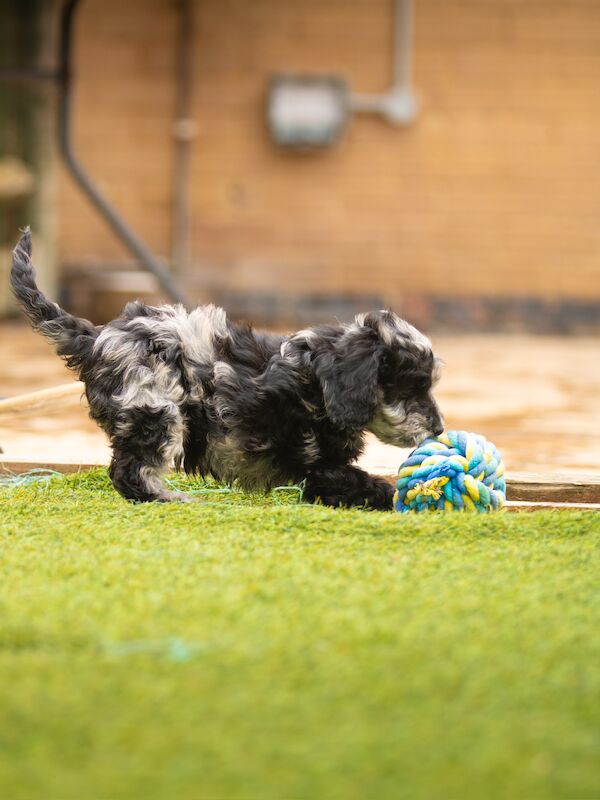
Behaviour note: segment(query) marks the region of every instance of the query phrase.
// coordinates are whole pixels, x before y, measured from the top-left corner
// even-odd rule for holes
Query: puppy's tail
[[[55,347],[59,355],[66,360],[68,366],[79,372],[92,348],[95,340],[101,330],[88,321],[73,316],[46,298],[36,285],[34,269],[31,262],[31,232],[27,226],[12,254],[11,287],[16,297],[35,330],[43,334]]]

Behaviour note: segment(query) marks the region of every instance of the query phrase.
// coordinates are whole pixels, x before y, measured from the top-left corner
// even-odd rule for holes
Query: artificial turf
[[[478,515],[402,515],[328,509],[300,504],[295,490],[254,497],[205,487],[199,503],[188,505],[130,505],[113,493],[103,471],[0,492],[0,797],[21,800],[321,798],[591,798],[600,796],[600,517],[592,512]]]

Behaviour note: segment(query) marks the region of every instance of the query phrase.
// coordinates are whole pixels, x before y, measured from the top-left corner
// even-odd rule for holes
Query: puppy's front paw
[[[375,479],[372,491],[369,495],[367,502],[367,509],[372,510],[387,511],[392,510],[393,506],[394,487],[384,479]]]

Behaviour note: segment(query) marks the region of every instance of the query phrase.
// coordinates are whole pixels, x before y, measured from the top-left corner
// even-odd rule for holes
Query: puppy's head
[[[368,429],[384,442],[400,446],[414,446],[429,437],[440,434],[444,427],[443,418],[432,393],[432,388],[439,377],[440,363],[433,354],[430,341],[411,325],[389,310],[358,315],[353,324],[345,328],[334,344],[315,359],[315,373],[321,385],[326,413],[337,426],[350,429]]]

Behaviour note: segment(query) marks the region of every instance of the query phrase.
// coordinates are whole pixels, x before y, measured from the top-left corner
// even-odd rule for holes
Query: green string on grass
[[[240,489],[233,487],[215,487],[206,485],[196,488],[191,487],[179,479],[174,479],[166,478],[165,482],[170,488],[183,491],[190,495],[231,494],[244,494]],[[276,505],[287,505],[281,496],[288,492],[297,492],[297,504],[303,503],[306,480],[304,480],[300,483],[273,487],[271,492]]]
[[[304,504],[304,492],[306,484],[306,478],[301,483],[284,486],[273,487],[272,491],[276,505],[286,505],[279,499],[278,494],[282,494],[286,492],[297,492],[297,504]]]
[[[48,484],[54,477],[62,477],[62,473],[53,470],[41,468],[35,468],[23,473],[17,474],[0,475],[0,487],[5,488],[18,488],[35,484]]]

